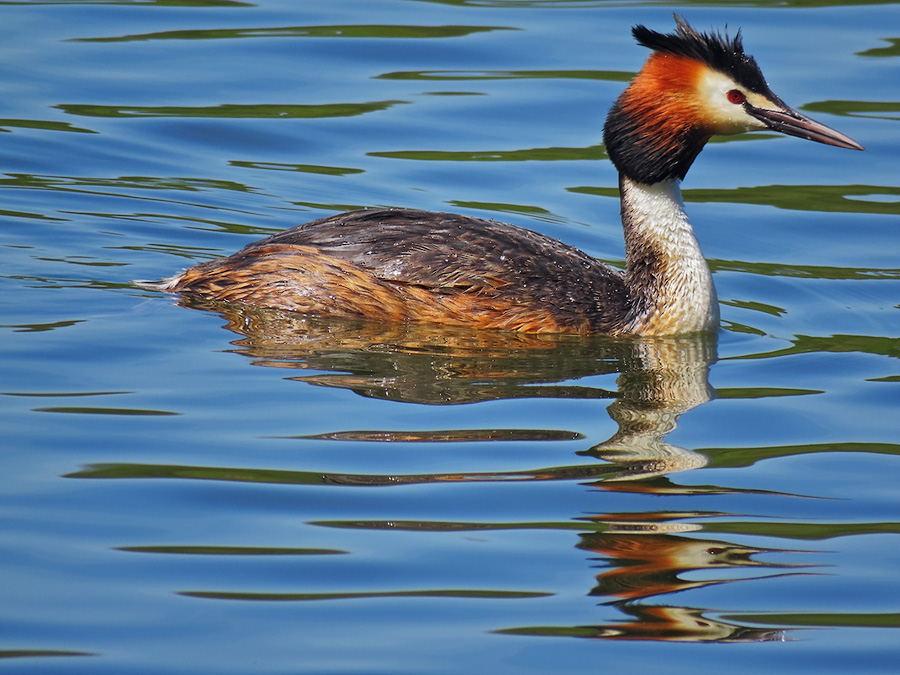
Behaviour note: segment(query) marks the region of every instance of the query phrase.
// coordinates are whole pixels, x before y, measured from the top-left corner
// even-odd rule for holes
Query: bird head
[[[714,135],[730,135],[749,131],[770,130],[838,147],[862,150],[860,145],[847,136],[804,115],[786,104],[771,90],[754,58],[744,53],[740,31],[732,38],[720,33],[701,34],[676,14],[676,31],[666,35],[640,25],[632,31],[638,43],[653,50],[641,70],[611,109],[604,130],[604,139],[608,154],[620,172],[639,182],[653,183],[672,178],[683,178],[706,142]]]

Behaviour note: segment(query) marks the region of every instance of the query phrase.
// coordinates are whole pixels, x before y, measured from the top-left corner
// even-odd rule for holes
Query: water
[[[897,487],[900,379],[897,150],[897,3],[435,2],[2,2],[0,149],[0,404],[3,412],[0,655],[15,673],[476,673],[761,671],[893,673],[900,651],[897,577],[900,506]],[[606,110],[646,56],[628,34],[634,22],[669,31],[674,8],[700,28],[738,25],[776,93],[867,146],[861,154],[761,133],[710,144],[684,183],[685,200],[717,283],[724,322],[717,338],[646,341],[520,336],[331,323],[254,311],[224,315],[139,290],[130,280],[159,278],[285,227],[351,207],[381,205],[456,211],[506,220],[549,234],[614,263],[622,260],[615,173],[604,155],[600,128]]]

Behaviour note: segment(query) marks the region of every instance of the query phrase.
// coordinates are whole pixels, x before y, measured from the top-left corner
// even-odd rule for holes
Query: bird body
[[[663,35],[640,25],[632,30],[639,43],[653,50],[638,75],[611,108],[604,129],[604,142],[610,159],[618,170],[626,257],[625,271],[617,270],[560,241],[511,225],[467,216],[400,209],[365,210],[334,215],[301,225],[251,244],[229,257],[202,263],[166,280],[140,284],[146,287],[214,301],[243,303],[315,315],[395,322],[409,321],[533,332],[598,333],[653,336],[716,330],[720,316],[711,275],[683,208],[679,184],[710,137],[766,129],[840,147],[862,150],[855,141],[791,109],[769,89],[754,59],[743,52],[741,38],[699,33],[676,15],[677,32]]]
[[[409,320],[443,324],[535,332],[615,333],[621,318],[604,299],[624,297],[624,275],[572,247],[537,233],[503,223],[448,213],[387,209],[355,211],[312,221],[251,244],[230,257],[202,263],[167,282],[159,289],[228,302],[241,302],[316,315],[395,322]]]

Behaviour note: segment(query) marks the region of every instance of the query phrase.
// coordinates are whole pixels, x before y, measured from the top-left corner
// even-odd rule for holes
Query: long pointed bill
[[[780,110],[776,110],[747,106],[746,111],[774,131],[837,147],[858,150],[865,150],[862,146],[847,136],[788,107]]]

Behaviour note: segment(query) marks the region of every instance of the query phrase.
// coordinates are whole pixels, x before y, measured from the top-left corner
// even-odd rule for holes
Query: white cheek
[[[717,134],[726,135],[748,131],[766,129],[765,125],[746,113],[742,105],[732,103],[728,100],[727,93],[734,89],[745,91],[729,77],[717,71],[705,70],[698,83],[698,93],[702,100],[704,109],[713,125]],[[753,99],[766,99],[750,92],[747,97],[753,105],[757,102]]]

